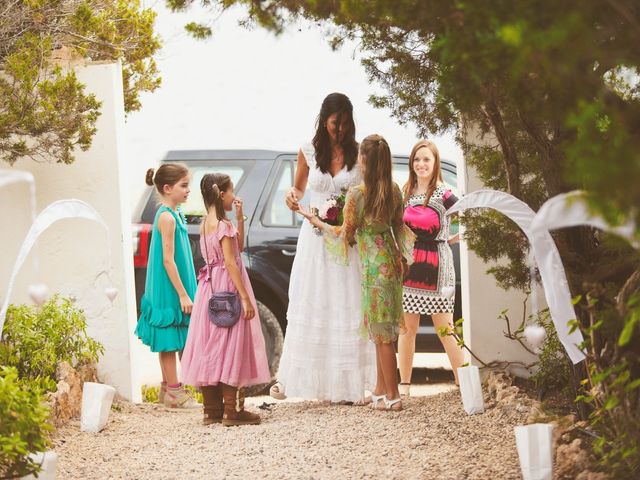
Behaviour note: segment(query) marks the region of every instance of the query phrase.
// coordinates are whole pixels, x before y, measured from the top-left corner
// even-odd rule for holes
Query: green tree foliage
[[[90,147],[101,103],[92,95],[88,94],[73,72],[61,67],[57,57],[72,56],[95,61],[122,61],[126,112],[137,110],[141,107],[139,95],[144,91],[154,91],[161,83],[153,56],[160,47],[160,42],[153,30],[155,14],[152,10],[142,8],[139,0],[5,0],[0,7],[0,159],[10,164],[23,157],[30,157],[37,161],[52,160],[61,163],[73,163],[75,147],[86,150]]]
[[[374,105],[389,108],[400,123],[414,125],[421,137],[455,128],[466,159],[489,187],[509,192],[536,209],[548,198],[577,188],[588,191],[592,208],[614,225],[631,219],[640,227],[640,4],[635,0],[554,1],[550,0],[462,0],[452,1],[430,0],[218,0],[167,0],[174,8],[185,9],[195,3],[219,10],[243,4],[251,20],[279,33],[290,20],[300,16],[326,25],[335,47],[345,39],[356,39],[369,78],[383,87],[386,93],[369,99]],[[585,385],[593,406],[592,426],[598,429],[600,458],[622,479],[640,467],[638,451],[639,434],[640,306],[632,300],[640,287],[640,257],[625,243],[589,228],[573,228],[553,234],[566,267],[572,293],[582,294],[576,326],[588,334],[588,375]],[[491,271],[503,287],[527,288],[529,274],[525,264],[526,240],[515,225],[494,213],[476,212],[465,216],[467,242],[485,260],[503,260]]]

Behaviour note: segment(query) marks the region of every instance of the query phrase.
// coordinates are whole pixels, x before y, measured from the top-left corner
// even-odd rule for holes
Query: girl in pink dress
[[[206,174],[201,180],[200,187],[208,214],[201,225],[200,248],[206,263],[199,273],[198,282],[187,340],[181,362],[183,382],[201,388],[203,396],[204,424],[221,423],[226,426],[254,424],[260,424],[260,416],[244,410],[244,397],[242,387],[270,382],[270,375],[264,340],[255,298],[248,275],[240,257],[244,239],[244,217],[242,209],[242,200],[234,195],[233,184],[228,174]],[[217,327],[208,318],[208,302],[212,292],[238,292],[242,306],[241,319],[230,328]],[[226,212],[231,211],[234,205],[238,229],[226,218]]]

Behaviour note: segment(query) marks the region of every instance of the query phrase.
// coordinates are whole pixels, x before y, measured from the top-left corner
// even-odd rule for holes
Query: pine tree
[[[126,111],[138,110],[140,106],[139,92],[156,90],[161,82],[153,56],[160,47],[160,42],[153,30],[155,14],[152,10],[141,8],[139,0],[6,0],[0,8],[0,159],[12,165],[20,157],[30,157],[37,161],[50,160],[60,163],[73,163],[75,148],[88,149],[95,131],[95,123],[100,113],[100,103],[93,95],[87,94],[73,71],[61,67],[56,57],[69,55],[95,61],[122,61]]]

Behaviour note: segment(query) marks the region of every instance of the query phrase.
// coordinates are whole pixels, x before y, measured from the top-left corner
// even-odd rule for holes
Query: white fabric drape
[[[81,218],[97,222],[106,230],[107,240],[106,250],[110,263],[110,245],[108,241],[108,229],[107,225],[95,209],[88,204],[80,200],[74,199],[65,199],[56,201],[47,206],[35,219],[30,228],[20,249],[14,265],[8,285],[7,291],[2,308],[0,312],[0,338],[1,338],[6,314],[13,286],[18,273],[33,246],[40,235],[56,221],[69,218]]]
[[[634,233],[636,229],[635,225],[631,220],[624,225],[615,227],[611,226],[600,216],[590,212],[587,205],[584,191],[573,191],[567,193],[561,194],[549,199],[542,205],[533,221],[531,226],[532,230],[547,230],[549,231],[564,228],[578,226],[589,226],[603,230],[620,236],[624,238],[637,249],[640,248],[640,244],[634,238]]]
[[[565,272],[557,247],[548,230],[544,228],[533,229],[532,227],[536,214],[528,205],[508,193],[492,190],[480,190],[467,195],[456,203],[447,211],[447,215],[472,208],[491,208],[505,215],[515,222],[528,238],[542,281],[542,285],[553,322],[560,340],[573,363],[578,363],[585,358],[585,354],[579,347],[583,340],[581,332],[577,329],[571,332],[567,323],[576,318]]]

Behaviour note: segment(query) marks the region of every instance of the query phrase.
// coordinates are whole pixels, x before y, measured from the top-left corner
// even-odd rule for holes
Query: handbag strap
[[[212,267],[209,261],[208,257],[209,257],[207,244],[206,225],[206,221],[207,217],[205,217],[203,228],[203,239],[205,246],[205,252],[206,258],[204,259],[206,264],[208,268],[209,278],[209,283],[210,287],[211,295],[213,295],[212,280]]]
[[[398,242],[394,232],[393,226],[390,226],[390,230],[396,252],[395,252],[399,260],[401,265],[405,265],[406,261],[402,252],[402,250]],[[404,271],[404,267],[403,267],[403,273]]]
[[[390,229],[391,237],[392,237],[395,248],[398,255],[402,256],[402,253],[398,242],[395,235],[394,231],[393,226],[390,226],[389,231]]]

